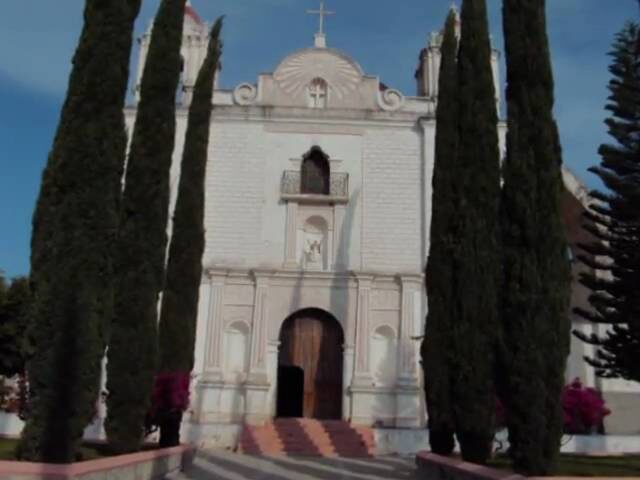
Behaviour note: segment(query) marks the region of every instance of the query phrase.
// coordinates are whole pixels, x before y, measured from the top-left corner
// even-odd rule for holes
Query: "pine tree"
[[[166,233],[169,203],[169,174],[175,140],[175,101],[181,66],[180,50],[182,41],[185,0],[162,0],[154,22],[151,42],[141,84],[141,96],[128,159],[120,220],[120,229],[116,252],[116,292],[112,334],[109,345],[107,370],[108,414],[105,425],[110,446],[115,452],[131,452],[139,449],[143,439],[144,421],[150,402],[153,380],[157,365],[157,341],[158,297],[163,287],[167,237]]]
[[[464,460],[485,464],[490,454],[494,432],[495,400],[494,381],[494,355],[499,324],[498,313],[498,294],[500,269],[499,238],[500,155],[498,145],[496,95],[491,63],[491,49],[485,0],[464,0],[461,11],[461,34],[457,68],[459,105],[457,123],[458,128],[455,169],[458,173],[455,194],[455,223],[451,238],[457,238],[453,256],[454,269],[452,297],[455,303],[454,318],[452,324],[452,351],[454,356],[451,368],[453,373],[452,392],[456,433]]]
[[[450,360],[448,356],[451,348],[451,327],[454,317],[455,303],[452,295],[453,263],[452,221],[455,217],[454,202],[454,193],[457,174],[455,168],[456,154],[458,101],[457,92],[457,56],[458,42],[456,35],[457,11],[452,8],[446,21],[441,49],[441,61],[439,77],[439,90],[436,117],[437,122],[433,187],[431,241],[426,273],[428,304],[428,313],[421,351],[429,427],[429,438],[431,449],[434,453],[448,455],[453,452],[455,427],[452,408]]]
[[[553,117],[553,78],[547,34],[544,0],[504,0],[503,12],[507,73],[508,125],[507,154],[503,169],[502,221],[504,277],[502,311],[504,350],[502,358],[502,378],[506,380],[502,394],[507,411],[511,455],[516,471],[532,475],[546,475],[552,471],[559,451],[563,425],[561,399],[570,335],[569,307],[570,275],[565,234],[561,214],[561,196],[564,190],[561,171],[562,157],[557,127]]]
[[[580,247],[587,253],[578,256],[588,267],[598,270],[598,274],[583,274],[581,282],[593,292],[589,298],[592,310],[577,309],[576,313],[598,325],[608,325],[610,329],[603,335],[586,336],[580,332],[574,332],[581,339],[597,347],[595,358],[587,359],[601,377],[620,378],[640,382],[640,153],[640,43],[640,25],[629,22],[617,36],[611,54],[613,62],[609,69],[613,77],[609,84],[610,96],[607,108],[612,114],[605,122],[615,143],[602,145],[599,150],[602,160],[599,166],[589,169],[601,179],[607,192],[593,191],[592,196],[595,200],[586,214],[588,223],[585,227],[597,241]]]
[[[140,7],[140,0],[87,0],[84,15],[85,24],[74,57],[67,95],[62,111],[52,150],[49,156],[33,220],[31,275],[36,298],[34,309],[35,355],[28,365],[31,390],[30,415],[22,435],[19,454],[24,459],[61,463],[72,461],[85,427],[93,417],[99,388],[101,368],[112,305],[112,246],[116,236],[122,172],[126,143],[123,113],[134,22]]]
[[[181,167],[181,173],[174,216],[173,231],[169,251],[166,285],[163,295],[159,331],[160,361],[159,370],[161,374],[183,374],[191,372],[193,365],[194,346],[200,284],[202,280],[202,259],[205,243],[204,217],[206,168],[208,155],[214,79],[221,55],[222,44],[220,40],[223,19],[219,18],[212,28],[206,57],[198,75],[190,108]],[[161,424],[160,446],[178,446],[182,412],[178,411],[166,416],[166,421]]]

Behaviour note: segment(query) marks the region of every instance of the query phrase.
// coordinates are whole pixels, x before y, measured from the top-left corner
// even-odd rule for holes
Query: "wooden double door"
[[[293,315],[285,321],[281,330],[278,375],[277,413],[278,417],[302,417],[322,419],[341,419],[342,409],[343,347],[344,337],[342,327],[333,316],[321,310],[309,309]]]

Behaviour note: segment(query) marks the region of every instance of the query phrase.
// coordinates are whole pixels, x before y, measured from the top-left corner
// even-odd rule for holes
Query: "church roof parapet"
[[[254,106],[309,108],[317,113],[321,110],[334,110],[338,109],[394,112],[403,110],[408,103],[414,106],[415,101],[409,99],[401,92],[382,84],[378,77],[367,75],[359,64],[349,55],[337,49],[322,47],[312,47],[298,50],[285,57],[278,65],[273,73],[264,73],[259,76],[257,84],[243,83],[234,88],[233,100],[237,106]],[[421,108],[422,114],[429,108]]]

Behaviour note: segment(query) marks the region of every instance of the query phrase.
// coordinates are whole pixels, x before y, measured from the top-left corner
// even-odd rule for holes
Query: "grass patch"
[[[574,454],[562,454],[560,458],[557,471],[554,475],[562,476],[603,477],[636,477],[640,476],[640,455],[598,456],[594,456]],[[510,470],[511,466],[509,458],[504,455],[500,455],[489,462],[489,466],[503,470]]]
[[[77,455],[76,461],[88,461],[113,456],[107,444],[101,443],[91,443],[87,442],[81,446]],[[18,439],[10,439],[0,438],[0,461],[11,461],[16,460],[15,455],[15,451],[18,444]],[[145,451],[157,449],[158,447],[152,444],[148,444],[143,446],[142,450]]]
[[[0,439],[0,460],[15,460],[14,454],[15,448],[17,444],[17,440],[7,439]]]

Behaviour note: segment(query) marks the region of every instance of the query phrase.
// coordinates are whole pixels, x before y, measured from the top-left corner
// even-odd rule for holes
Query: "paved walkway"
[[[417,480],[413,458],[381,457],[367,459],[300,457],[260,457],[236,454],[225,451],[208,451],[199,453],[190,472],[173,476],[166,480],[333,480]]]

